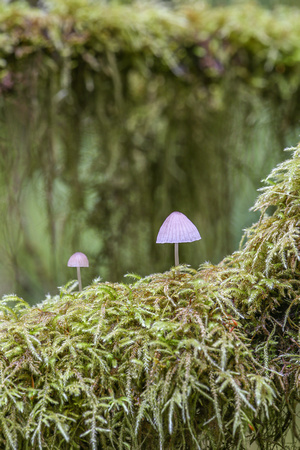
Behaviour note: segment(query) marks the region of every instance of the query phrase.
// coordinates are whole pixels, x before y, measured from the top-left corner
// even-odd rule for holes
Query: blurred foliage
[[[170,9],[165,4],[136,2],[131,5],[83,0],[44,0],[34,9],[23,3],[0,3],[0,104],[1,226],[1,284],[3,292],[14,290],[21,296],[38,299],[46,291],[52,291],[72,275],[66,265],[69,256],[76,251],[83,251],[89,258],[91,267],[82,274],[86,281],[100,275],[105,279],[118,280],[128,271],[144,274],[164,270],[172,265],[172,247],[155,245],[156,234],[165,217],[174,210],[181,210],[196,224],[203,239],[199,243],[181,245],[182,260],[197,267],[204,260],[217,261],[237,248],[242,228],[257,219],[254,214],[245,220],[244,215],[253,199],[260,180],[282,156],[281,149],[294,142],[299,122],[299,10],[280,7],[270,11],[254,4],[212,8],[200,2],[174,5]]]
[[[94,281],[80,293],[76,292],[77,282],[70,281],[56,296],[49,296],[34,308],[15,296],[5,296],[0,303],[0,369],[1,382],[0,445],[7,449],[103,449],[162,450],[231,449],[248,450],[255,442],[261,450],[297,449],[300,441],[296,408],[299,401],[300,372],[299,363],[300,331],[299,321],[300,295],[300,238],[299,217],[300,195],[300,144],[288,160],[275,168],[267,179],[266,184],[254,207],[260,211],[260,219],[244,234],[245,242],[240,249],[216,265],[205,263],[197,271],[185,265],[142,278],[133,274],[128,275],[133,282],[129,284]],[[291,440],[288,444],[284,438],[291,429]]]

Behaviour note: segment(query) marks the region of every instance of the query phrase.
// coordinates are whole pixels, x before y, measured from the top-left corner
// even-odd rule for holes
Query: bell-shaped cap
[[[68,263],[68,267],[89,267],[89,262],[87,257],[84,253],[78,252],[76,252],[69,258]]]
[[[202,239],[199,232],[195,225],[183,214],[179,212],[175,211],[168,216],[160,228],[157,238],[156,243],[178,243],[191,242]]]

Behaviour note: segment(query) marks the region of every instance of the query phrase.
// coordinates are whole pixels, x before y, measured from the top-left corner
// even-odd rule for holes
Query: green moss
[[[226,293],[220,293],[217,283],[213,284],[207,268],[200,277],[195,271],[182,267],[178,273],[174,270],[164,274],[152,275],[129,286],[119,284],[95,283],[79,295],[67,289],[62,291],[60,298],[49,298],[36,308],[18,310],[19,317],[4,308],[1,326],[2,373],[4,414],[2,419],[6,426],[3,438],[10,441],[12,448],[18,448],[26,438],[42,448],[44,440],[56,448],[65,448],[65,439],[71,442],[71,448],[76,448],[75,442],[84,447],[98,448],[99,441],[104,448],[127,448],[170,448],[180,441],[185,448],[197,448],[197,443],[210,443],[218,448],[222,442],[236,442],[247,432],[256,408],[253,392],[258,382],[262,384],[261,405],[272,403],[273,388],[269,378],[255,374],[261,367],[250,354],[249,341],[243,334],[240,316]]]
[[[255,206],[261,213],[261,219],[247,231],[241,249],[217,265],[205,264],[197,271],[185,266],[137,280],[129,285],[95,282],[78,295],[74,282],[61,289],[61,293],[32,308],[18,298],[6,297],[1,301],[0,345],[0,447],[10,449],[60,448],[181,449],[247,449],[254,440],[264,449],[280,447],[290,426],[296,442],[295,411],[299,396],[299,146],[291,158],[272,173]],[[73,212],[83,214],[83,177],[91,178],[92,194],[101,196],[101,207],[91,201],[89,221],[98,230],[100,222],[108,235],[112,227],[106,220],[112,210],[119,212],[112,231],[115,237],[120,236],[120,224],[129,223],[136,197],[128,199],[128,210],[122,215],[120,207],[124,202],[120,192],[140,193],[139,202],[162,196],[149,180],[165,178],[166,193],[173,192],[170,176],[178,184],[181,174],[174,162],[180,145],[195,158],[200,142],[194,136],[204,112],[199,109],[199,100],[209,109],[223,108],[226,83],[237,79],[243,84],[279,100],[292,99],[299,88],[298,60],[299,28],[298,12],[286,10],[285,14],[261,13],[260,8],[185,9],[173,12],[158,8],[101,7],[73,9],[70,2],[49,3],[49,14],[16,5],[1,5],[1,89],[6,94],[3,112],[13,132],[13,145],[2,150],[13,168],[20,155],[27,161],[34,150],[40,159],[30,161],[26,174],[31,177],[40,171],[48,192],[44,214],[48,216],[52,251],[56,247],[63,252],[66,247],[65,240],[57,241],[53,174],[61,170],[63,180],[76,185],[70,200],[74,203]],[[94,161],[109,167],[106,173],[96,163],[91,175],[79,170],[82,109],[95,117],[103,153],[93,152]],[[137,188],[141,173],[137,170],[134,177],[126,178],[128,167],[119,163],[133,142],[139,152],[126,154],[130,165],[144,168],[149,184],[144,191]],[[104,232],[103,241],[108,247],[105,255],[114,255],[113,267],[123,256],[117,239],[113,245]],[[7,148],[19,149],[29,118],[33,131],[21,153],[8,152]],[[66,143],[66,151],[55,161],[59,125]],[[23,176],[10,177],[12,193],[24,192]],[[146,216],[155,230],[158,211],[150,206]],[[212,172],[203,169],[203,153],[194,169],[197,175]],[[148,171],[146,153],[154,165],[165,170]],[[22,223],[19,209],[7,224]],[[194,205],[200,189],[185,196]],[[58,113],[67,120],[60,125],[54,120]],[[35,257],[42,276],[42,261],[36,252]],[[23,93],[23,111],[16,100]],[[76,215],[73,227],[79,227],[81,219]],[[71,214],[63,222],[70,229]],[[25,255],[33,254],[33,247],[27,246]],[[212,120],[207,127],[215,130],[216,122]],[[156,158],[155,152],[165,155],[162,160]],[[180,94],[183,104],[173,101]],[[61,210],[68,203],[63,196]],[[178,124],[186,126],[177,134]],[[192,169],[189,160],[186,175]],[[166,210],[167,200],[159,209]],[[287,28],[292,39],[286,39]]]

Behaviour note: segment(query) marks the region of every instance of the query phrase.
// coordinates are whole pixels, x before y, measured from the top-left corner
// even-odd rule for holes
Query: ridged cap
[[[156,243],[178,243],[191,242],[202,239],[199,232],[195,225],[183,214],[179,212],[175,211],[168,216],[160,228],[157,237]]]
[[[78,252],[76,252],[69,258],[68,263],[68,267],[89,267],[89,262],[87,257],[84,253]]]

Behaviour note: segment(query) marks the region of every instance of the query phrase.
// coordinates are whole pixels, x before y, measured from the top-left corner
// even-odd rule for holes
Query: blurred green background
[[[143,275],[168,269],[173,263],[173,246],[155,244],[157,232],[164,219],[176,209],[188,216],[199,230],[203,240],[180,246],[180,261],[197,267],[207,259],[215,263],[238,248],[243,230],[257,220],[258,215],[248,210],[253,204],[262,180],[275,165],[287,157],[283,149],[298,144],[300,106],[300,14],[296,1],[226,2],[145,2],[85,0],[45,0],[41,1],[0,3],[0,209],[1,213],[0,234],[0,295],[13,292],[32,303],[36,303],[76,276],[75,270],[67,267],[68,256],[77,251],[83,251],[89,258],[91,268],[82,270],[83,284],[89,284],[96,276],[109,281],[123,281],[124,273],[133,272]]]

